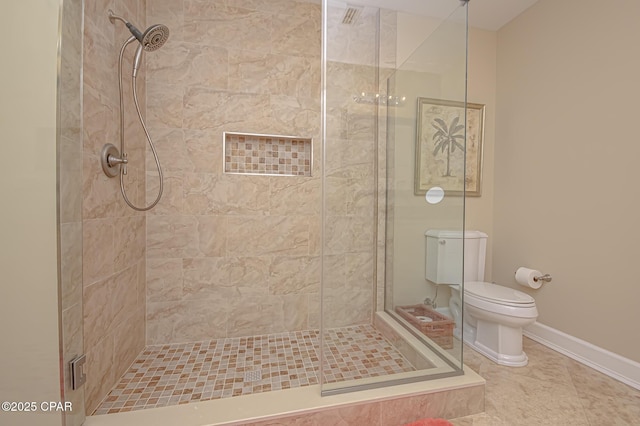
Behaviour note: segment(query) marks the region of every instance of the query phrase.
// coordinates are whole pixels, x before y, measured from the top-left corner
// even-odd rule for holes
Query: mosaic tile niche
[[[224,173],[247,174],[279,175],[286,176],[311,176],[312,164],[312,140],[303,138],[280,136],[234,133],[225,132],[223,137],[225,150],[224,161]]]

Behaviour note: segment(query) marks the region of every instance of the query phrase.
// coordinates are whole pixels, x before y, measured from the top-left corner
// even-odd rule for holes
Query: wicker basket
[[[455,324],[453,320],[446,316],[422,304],[417,305],[403,306],[396,307],[396,312],[420,331],[444,349],[451,349],[453,346],[453,329]],[[417,317],[427,317],[433,320],[430,322],[420,321]]]

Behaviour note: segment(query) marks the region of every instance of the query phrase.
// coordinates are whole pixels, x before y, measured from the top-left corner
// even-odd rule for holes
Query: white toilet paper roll
[[[533,279],[536,277],[539,277],[543,275],[540,271],[531,269],[524,267],[519,267],[516,272],[515,275],[516,282],[523,286],[529,287],[535,289],[540,288],[543,282],[540,280],[537,281]]]

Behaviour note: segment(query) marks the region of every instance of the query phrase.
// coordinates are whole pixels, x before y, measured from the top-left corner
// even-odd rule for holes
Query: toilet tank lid
[[[425,232],[425,236],[439,238],[462,239],[462,230],[448,230],[434,229],[430,229]],[[471,239],[488,238],[487,234],[480,231],[470,230],[466,230],[464,233],[464,239]]]

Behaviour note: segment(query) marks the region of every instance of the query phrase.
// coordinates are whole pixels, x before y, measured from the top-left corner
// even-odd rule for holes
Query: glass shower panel
[[[421,304],[433,291],[425,280],[424,234],[427,229],[463,229],[464,197],[453,194],[449,183],[442,203],[428,207],[423,194],[414,195],[414,174],[418,99],[440,99],[461,102],[462,114],[452,128],[458,134],[464,125],[466,65],[466,6],[442,2],[430,2],[420,10],[402,11],[379,8],[379,2],[370,1],[358,6],[324,0],[323,6],[323,217],[321,367],[322,391],[324,395],[457,374],[461,374],[461,346],[454,344],[451,333],[444,336],[454,348],[438,344],[396,313],[395,307]],[[456,145],[455,167],[460,160],[460,147]],[[445,296],[446,290],[439,290],[438,302]],[[453,139],[464,146],[464,137]]]
[[[465,182],[470,180],[465,167],[467,42],[466,9],[463,5],[444,20],[398,13],[398,47],[398,58],[401,64],[387,80],[388,93],[403,100],[403,104],[387,108],[387,192],[385,286],[385,311],[397,320],[451,368],[451,374],[460,373],[462,366],[462,346],[456,320],[457,304],[451,304],[451,300],[460,300],[463,268],[463,243],[447,244],[443,236],[461,236],[464,229]],[[436,278],[444,274],[447,278]]]

